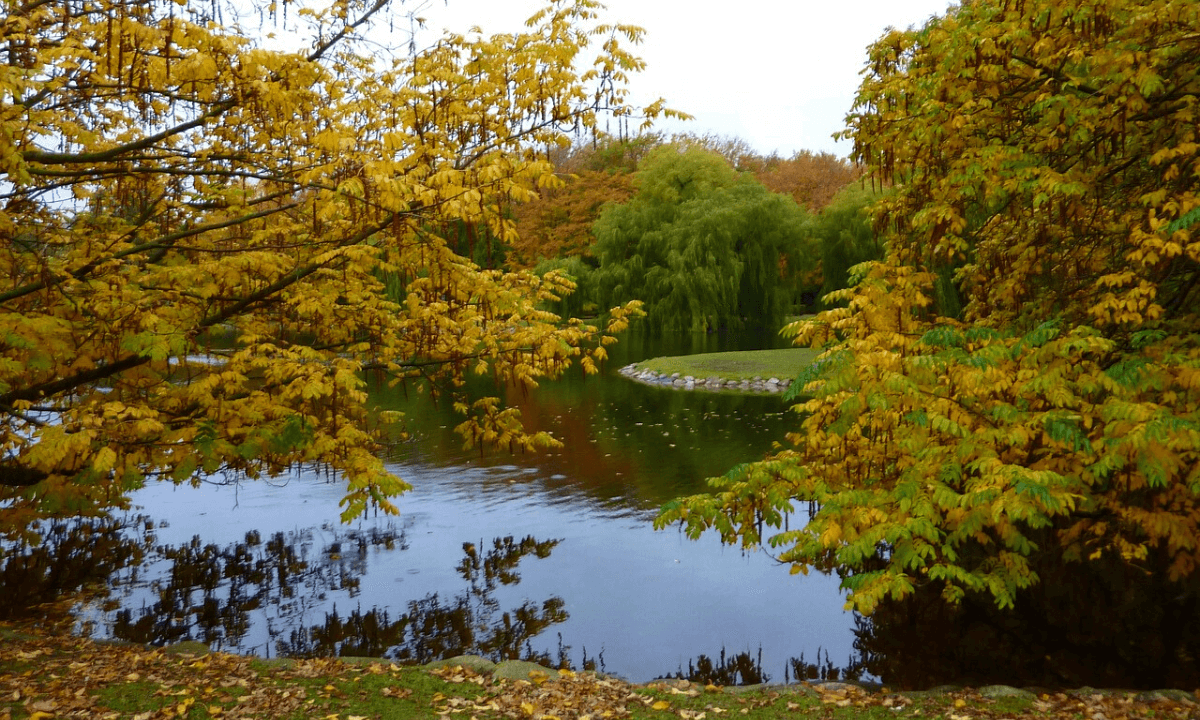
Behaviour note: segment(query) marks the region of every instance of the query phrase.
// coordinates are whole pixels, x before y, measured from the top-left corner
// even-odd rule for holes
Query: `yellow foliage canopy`
[[[467,371],[494,373],[504,381],[530,386],[582,356],[603,360],[605,338],[596,327],[564,322],[538,308],[541,301],[571,290],[562,277],[483,271],[449,251],[436,229],[459,222],[484,224],[499,238],[515,232],[499,208],[532,198],[553,172],[544,154],[595,125],[599,112],[629,115],[622,82],[643,64],[622,45],[639,39],[638,28],[600,24],[593,0],[554,0],[519,35],[444,36],[430,47],[388,60],[355,39],[388,10],[388,1],[335,0],[323,10],[292,10],[311,31],[312,47],[302,52],[270,51],[209,15],[221,9],[212,3],[136,0],[71,2],[6,4],[1,23],[8,62],[0,68],[0,191],[0,529],[9,534],[46,515],[76,514],[118,504],[149,477],[186,481],[225,469],[253,477],[299,462],[325,462],[347,482],[345,518],[372,506],[395,511],[388,499],[408,487],[376,459],[364,401],[364,369],[453,390]],[[467,435],[519,448],[547,445],[553,438],[525,434],[516,419],[484,402],[462,428]],[[659,102],[641,112],[646,121],[665,111]],[[614,313],[614,328],[636,307]]]
[[[658,522],[683,521],[692,533],[716,528],[728,542],[771,543],[796,569],[848,567],[849,604],[865,612],[932,581],[954,602],[966,592],[989,594],[1003,607],[1034,581],[1039,554],[1084,561],[1109,554],[1175,581],[1195,573],[1200,557],[1200,142],[1197,136],[1200,88],[1200,4],[1186,0],[987,0],[962,4],[918,30],[890,32],[874,44],[849,128],[857,157],[878,180],[896,188],[874,207],[877,226],[887,236],[887,261],[859,266],[856,286],[836,294],[849,305],[793,327],[797,341],[828,349],[801,378],[812,399],[797,407],[806,417],[787,450],[714,481],[715,492],[665,507]],[[938,316],[939,274],[966,301],[958,317]],[[764,536],[764,527],[783,527],[799,501],[815,502],[816,513],[806,525]]]

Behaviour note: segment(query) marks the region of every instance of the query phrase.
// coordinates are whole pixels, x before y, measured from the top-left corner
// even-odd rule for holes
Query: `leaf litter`
[[[589,672],[560,671],[555,679],[536,671],[522,681],[496,678],[456,665],[418,673],[383,660],[362,665],[331,658],[288,661],[276,664],[224,653],[195,654],[100,642],[11,623],[0,625],[0,720],[56,720],[74,718],[102,720],[166,720],[188,718],[318,718],[322,720],[364,720],[394,715],[375,711],[379,702],[405,704],[407,716],[455,719],[513,718],[519,720],[613,720],[637,716],[707,720],[741,717],[922,718],[949,720],[1010,720],[1048,717],[1057,720],[1200,720],[1196,697],[1139,696],[1134,693],[1090,691],[1047,693],[1022,704],[986,698],[970,691],[931,695],[868,692],[852,685],[767,687],[750,693],[680,680],[657,681],[641,686]],[[413,680],[420,674],[436,680],[437,693]]]

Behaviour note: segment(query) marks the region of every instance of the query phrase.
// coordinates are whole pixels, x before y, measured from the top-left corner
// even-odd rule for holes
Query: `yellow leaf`
[[[116,452],[112,449],[108,447],[99,449],[93,458],[92,466],[99,473],[106,473],[111,470],[117,458]]]
[[[660,711],[668,709],[671,705],[669,703],[663,700],[660,700],[656,702],[650,707],[654,710]]]

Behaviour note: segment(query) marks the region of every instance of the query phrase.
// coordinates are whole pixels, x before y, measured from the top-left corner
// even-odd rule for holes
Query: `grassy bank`
[[[722,718],[820,718],[824,720],[879,720],[899,717],[932,720],[1117,717],[1183,720],[1198,709],[1184,698],[1139,700],[1131,694],[1086,692],[994,697],[968,690],[916,693],[866,692],[851,686],[793,686],[750,689],[719,688],[680,681],[664,681],[638,686],[588,673],[565,673],[554,679],[536,671],[523,679],[504,679],[454,666],[434,670],[399,666],[386,661],[299,660],[266,661],[203,651],[192,644],[166,650],[95,642],[28,626],[0,624],[0,720],[49,720],[72,717],[139,720],[244,718],[273,719],[377,720],[437,717],[491,719],[645,718],[698,720]]]
[[[690,375],[697,378],[718,377],[728,380],[747,380],[757,377],[765,378],[792,379],[816,358],[820,351],[809,348],[787,348],[785,349],[727,352],[653,358],[637,363],[637,367],[668,375],[678,372],[682,376]]]

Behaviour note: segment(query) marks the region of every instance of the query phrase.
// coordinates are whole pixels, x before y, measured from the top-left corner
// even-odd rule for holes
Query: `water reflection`
[[[105,586],[113,574],[123,569],[140,567],[152,546],[154,523],[144,515],[130,518],[102,518],[47,522],[40,527],[41,543],[35,546],[22,542],[0,544],[0,621],[28,615],[44,605],[56,603],[64,596],[91,589],[96,585]]]
[[[531,641],[549,628],[568,619],[562,598],[552,596],[539,602],[526,599],[507,609],[495,595],[497,588],[520,583],[519,565],[525,558],[547,559],[559,540],[496,538],[482,549],[475,543],[463,543],[463,558],[455,569],[466,587],[447,599],[434,592],[408,603],[405,612],[394,619],[386,608],[355,609],[341,614],[335,602],[327,612],[323,604],[332,593],[357,598],[370,553],[407,550],[404,532],[391,527],[350,530],[323,526],[324,541],[313,530],[275,533],[264,542],[254,530],[243,541],[220,547],[196,537],[188,544],[154,547],[155,561],[165,564],[148,583],[143,569],[134,568],[112,576],[110,604],[119,603],[119,609],[99,614],[87,612],[92,623],[106,626],[108,636],[137,643],[158,645],[196,639],[212,647],[243,652],[254,650],[250,630],[257,625],[277,655],[296,657],[329,656],[371,656],[418,663],[469,653],[500,660],[568,661],[560,640],[557,659],[547,650],[535,650]],[[304,619],[315,610],[325,619],[312,625]]]
[[[723,646],[715,658],[702,654],[688,662],[688,668],[663,677],[719,686],[753,685],[771,682],[773,676],[764,669],[761,646],[755,655],[745,651],[731,655],[726,655],[726,650]],[[867,668],[867,662],[863,655],[852,654],[843,666],[835,665],[829,655],[818,648],[816,662],[807,662],[803,652],[797,657],[790,657],[784,667],[783,683],[839,681],[845,682],[870,680],[871,676]]]
[[[350,530],[326,526],[321,529],[334,536],[319,552],[311,552],[317,535],[312,529],[288,533],[276,532],[264,543],[258,531],[247,532],[244,541],[221,548],[212,543],[202,544],[199,535],[181,546],[156,546],[154,562],[166,565],[145,582],[141,578],[152,574],[137,567],[110,580],[113,593],[124,598],[123,607],[106,619],[112,637],[137,643],[159,645],[186,640],[199,640],[215,648],[242,650],[253,623],[251,612],[263,610],[270,636],[303,617],[308,609],[324,601],[328,592],[335,590],[357,596],[370,549],[404,549],[404,536],[393,527]],[[129,602],[141,597],[141,607],[129,607]]]
[[[771,677],[762,667],[762,654],[761,648],[755,656],[746,651],[727,657],[725,648],[722,648],[716,660],[703,653],[693,660],[688,660],[688,668],[686,672],[680,670],[667,678],[684,679],[694,682],[721,686],[752,685],[770,682]]]
[[[859,623],[855,645],[870,672],[898,688],[921,688],[948,683],[975,685],[1002,683],[1019,686],[1065,687],[1194,688],[1200,680],[1200,577],[1168,582],[1166,553],[1152,554],[1136,569],[1118,559],[1104,558],[1086,563],[1041,558],[1034,566],[1042,582],[1018,593],[1014,609],[1001,610],[987,594],[968,594],[958,606],[946,605],[936,584],[923,585],[904,601],[884,601],[869,620]]]
[[[159,642],[193,636],[217,647],[261,655],[289,652],[373,652],[385,647],[423,659],[443,647],[474,645],[488,652],[536,654],[558,664],[563,653],[577,666],[603,654],[610,671],[639,682],[681,668],[711,648],[762,647],[763,663],[776,678],[786,675],[788,657],[823,646],[843,658],[852,646],[852,615],[843,611],[836,578],[815,574],[802,580],[791,578],[766,555],[723,547],[711,536],[694,543],[678,532],[653,532],[649,522],[659,504],[678,495],[706,490],[704,479],[766,454],[792,423],[779,397],[682,393],[632,382],[614,373],[622,365],[650,356],[756,347],[754,341],[725,334],[666,338],[625,337],[614,347],[608,373],[589,377],[573,374],[525,396],[474,377],[478,392],[500,393],[509,405],[519,407],[534,430],[547,430],[567,443],[563,450],[538,456],[466,450],[452,428],[461,420],[445,402],[435,405],[400,388],[376,388],[373,401],[382,408],[405,410],[411,438],[396,436],[386,456],[390,468],[416,488],[400,500],[401,526],[390,529],[373,517],[356,521],[356,533],[374,527],[411,549],[401,553],[370,545],[362,556],[336,519],[343,487],[305,469],[274,481],[192,489],[153,482],[132,498],[163,524],[158,543],[199,566],[199,584],[173,578],[172,560],[156,552],[115,592],[124,614],[97,616],[97,635],[117,627],[126,637]],[[548,556],[523,555],[520,585],[499,581],[489,590],[482,564],[478,581],[499,605],[488,609],[459,570],[469,559],[462,542],[475,542],[480,564],[494,547],[492,537],[560,539]],[[523,644],[489,630],[462,638],[466,620],[504,625],[506,613],[511,628],[542,628],[542,634]],[[278,532],[296,554],[266,549]],[[230,566],[249,574],[240,584],[224,576]],[[419,644],[417,626],[426,627],[438,639]],[[362,572],[342,572],[343,564],[362,561]],[[325,548],[341,541],[340,552],[326,553]],[[763,336],[759,348],[778,339]]]
[[[815,662],[807,662],[803,653],[797,658],[791,658],[785,669],[785,683],[795,682],[862,681],[875,677],[868,669],[870,654],[857,652],[851,654],[844,666],[836,666],[827,651],[822,658],[822,650],[818,649]],[[861,616],[857,616],[860,630],[863,626]]]
[[[486,380],[475,379],[474,393],[499,392],[506,406],[517,409],[530,432],[546,431],[564,443],[564,448],[536,454],[511,454],[506,450],[467,449],[453,429],[462,419],[445,403],[434,404],[399,387],[372,386],[372,399],[380,409],[404,412],[407,437],[389,442],[386,458],[399,464],[432,464],[504,469],[516,464],[538,477],[549,479],[548,489],[575,499],[582,494],[604,504],[642,510],[656,507],[680,495],[705,491],[705,479],[723,474],[736,464],[762,459],[795,423],[787,403],[777,396],[728,393],[693,393],[639,384],[622,377],[611,366],[604,378],[586,378],[574,375],[543,384],[532,394],[513,389],[489,387]]]
[[[352,656],[387,657],[398,661],[422,663],[465,654],[479,655],[494,660],[525,659],[552,665],[550,652],[534,650],[531,640],[552,626],[568,619],[562,598],[552,597],[539,603],[528,600],[506,611],[493,593],[499,585],[517,585],[520,580],[518,565],[525,557],[547,558],[559,540],[538,541],[530,535],[516,542],[513,537],[495,538],[491,547],[481,555],[474,543],[463,543],[464,558],[457,569],[468,587],[447,601],[434,594],[409,602],[406,613],[393,620],[386,610],[353,611],[343,619],[334,607],[322,624],[292,631],[288,640],[276,643],[281,656]],[[559,641],[559,661],[569,662]]]
[[[394,617],[387,607],[356,608],[347,612],[322,604],[334,593],[357,599],[374,554],[408,551],[407,531],[394,527],[349,529],[333,526],[263,535],[250,530],[241,541],[220,546],[195,538],[182,544],[155,544],[155,530],[164,531],[141,517],[135,519],[54,523],[41,547],[8,546],[0,572],[0,587],[6,590],[0,616],[11,617],[28,611],[39,601],[98,581],[108,586],[82,597],[76,609],[84,632],[151,646],[196,639],[216,649],[271,655],[254,636],[265,631],[272,653],[288,657],[355,656],[388,658],[401,663],[423,663],[464,654],[480,655],[495,661],[522,659],[557,668],[606,670],[603,650],[591,657],[584,646],[577,657],[559,632],[554,648],[534,642],[570,617],[563,597],[505,603],[497,592],[521,584],[523,562],[548,560],[561,540],[506,536],[462,544],[460,559],[453,569],[464,588],[449,596],[433,593],[407,603],[404,612]],[[767,683],[772,677],[763,667],[763,652],[726,655],[724,647],[715,659],[702,654],[671,676],[724,685]],[[806,664],[802,655],[788,659],[784,679],[837,679],[839,670]],[[324,618],[315,624],[305,620],[314,609]]]
[[[157,535],[171,529],[139,517],[52,523],[39,547],[17,544],[0,547],[0,620],[17,617],[96,582],[109,583],[108,594],[88,593],[80,606],[81,630],[138,643],[164,644],[192,638],[228,651],[287,656],[373,656],[417,664],[470,652],[493,660],[528,659],[552,667],[604,669],[603,651],[592,657],[582,644],[578,655],[564,640],[577,643],[588,630],[569,625],[571,602],[544,583],[522,586],[525,576],[552,566],[564,546],[562,539],[506,536],[465,543],[447,569],[460,587],[385,606],[366,598],[364,578],[387,559],[402,559],[410,546],[410,529],[387,524],[362,528],[328,526],[262,535],[254,530],[236,543],[156,543]],[[1200,673],[1200,579],[1170,585],[1116,561],[1038,567],[1044,582],[1019,595],[1016,610],[998,610],[989,598],[969,595],[958,608],[945,605],[934,585],[924,586],[903,602],[885,601],[870,619],[856,618],[854,650],[840,667],[820,649],[812,663],[804,655],[764,660],[764,650],[694,655],[671,671],[660,658],[656,673],[632,674],[634,681],[666,676],[722,685],[835,680],[879,680],[892,687],[919,689],[943,683],[1036,685],[1046,687],[1192,687]],[[686,617],[698,638],[706,637],[705,623]],[[635,579],[627,575],[618,594],[629,598]],[[623,629],[613,625],[600,635],[611,639]],[[622,654],[615,670],[621,673],[630,660]],[[644,653],[661,650],[644,637]]]

